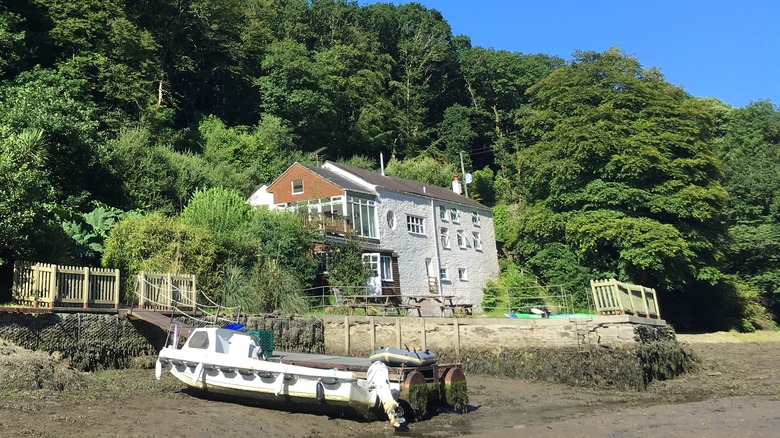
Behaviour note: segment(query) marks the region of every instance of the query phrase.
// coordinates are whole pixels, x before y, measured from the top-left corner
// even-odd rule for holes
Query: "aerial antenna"
[[[315,161],[318,167],[320,165],[319,160],[319,154],[327,149],[327,147],[322,147],[314,151],[309,154],[310,156],[314,156]]]

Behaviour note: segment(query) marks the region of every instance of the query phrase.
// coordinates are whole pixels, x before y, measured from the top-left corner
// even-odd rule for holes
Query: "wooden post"
[[[345,354],[348,355],[350,354],[350,333],[349,316],[345,316],[344,319],[344,325],[345,329],[344,333],[345,339]]]
[[[49,299],[49,307],[54,307],[54,303],[59,297],[57,285],[57,278],[58,272],[57,265],[49,265],[51,268],[50,274],[51,274],[49,291],[47,295]]]
[[[375,320],[373,316],[371,316],[370,318],[369,316],[370,332],[370,341],[371,351],[373,351],[376,349],[375,344],[376,337],[375,328]]]
[[[424,317],[421,317],[422,325],[421,334],[422,344],[422,348],[423,350],[427,350],[427,338],[426,325],[426,321]]]
[[[119,306],[120,283],[120,276],[119,271],[118,269],[114,269],[114,280],[115,278],[114,285],[114,308],[118,310]]]
[[[196,276],[193,274],[191,274],[191,289],[190,296],[193,308],[191,309],[194,313],[197,309],[197,298],[198,298],[196,282]]]
[[[137,281],[140,283],[139,290],[139,295],[137,298],[139,301],[138,305],[139,309],[144,309],[146,289],[145,272],[140,270]]]
[[[170,304],[173,300],[173,299],[172,276],[170,272],[168,272],[165,277],[167,284],[167,285],[164,289],[167,293],[167,299],[165,302],[169,303],[169,305],[168,310],[172,310],[170,306]],[[219,314],[219,308],[217,312],[217,318]]]
[[[400,317],[396,317],[396,332],[397,348],[401,349],[402,345],[402,341],[401,324],[401,319]]]
[[[459,325],[459,319],[455,317],[454,321],[455,341],[456,355],[459,359],[460,357],[460,346]]]
[[[86,309],[89,307],[90,283],[90,267],[84,267],[84,275],[83,298],[82,296],[83,304],[83,308]]]

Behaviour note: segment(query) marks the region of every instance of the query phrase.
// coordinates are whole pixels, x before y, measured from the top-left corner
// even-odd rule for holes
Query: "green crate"
[[[271,330],[251,330],[246,332],[256,338],[257,338],[259,346],[261,347],[267,358],[273,355],[274,343],[274,332]]]

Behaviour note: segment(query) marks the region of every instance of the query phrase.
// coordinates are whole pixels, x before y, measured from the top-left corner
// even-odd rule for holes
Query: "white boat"
[[[371,363],[366,372],[346,371],[330,367],[322,355],[315,361],[321,366],[305,366],[286,363],[284,355],[267,358],[254,337],[244,332],[220,328],[196,328],[181,349],[176,347],[179,342],[174,339],[173,345],[162,349],[156,364],[156,378],[160,380],[163,370],[169,370],[171,374],[189,386],[212,394],[264,401],[268,401],[274,407],[307,403],[314,404],[324,410],[352,411],[364,416],[369,412],[384,412],[392,426],[399,427],[404,421],[404,412],[397,400],[402,386],[397,382],[390,382],[388,366],[381,362]],[[290,361],[295,361],[292,353]]]

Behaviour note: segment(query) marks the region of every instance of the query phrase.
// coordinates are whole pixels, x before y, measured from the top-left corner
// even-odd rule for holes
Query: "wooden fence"
[[[606,280],[591,280],[591,287],[597,315],[606,315],[627,314],[647,317],[648,318],[660,318],[660,313],[656,293],[654,289],[628,283],[620,282],[614,279]]]
[[[65,266],[24,261],[16,261],[14,265],[13,285],[12,290],[14,300],[17,304],[38,307],[72,307],[95,308],[110,308],[119,309],[119,294],[120,278],[118,269]]]
[[[138,296],[138,305],[140,309],[161,310],[170,310],[174,307],[187,311],[195,311],[197,306],[197,288],[195,275],[189,274],[155,273],[142,271],[138,274],[136,291]]]

